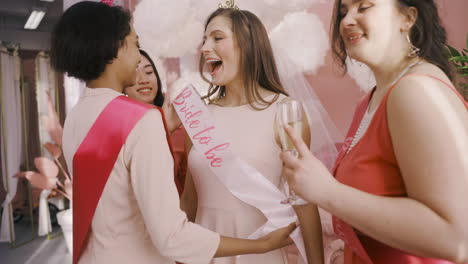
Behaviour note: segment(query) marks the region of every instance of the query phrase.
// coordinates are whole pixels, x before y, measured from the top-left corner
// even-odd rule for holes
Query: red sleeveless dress
[[[369,103],[370,95],[366,96],[357,107],[352,124],[347,136],[345,146],[340,155],[335,166],[334,173],[336,179],[342,183],[363,191],[377,195],[386,196],[395,196],[402,197],[407,196],[405,185],[395,156],[388,126],[387,115],[387,105],[388,97],[396,83],[387,92],[377,109],[369,126],[367,131],[352,149],[346,154],[347,149],[354,136],[356,129],[360,124]],[[405,264],[444,264],[453,263],[448,261],[425,258],[416,256],[410,254],[388,246],[369,237],[358,233],[357,237],[374,264],[388,264],[392,263]],[[360,264],[365,263],[350,247],[345,247],[345,264]],[[457,93],[468,110],[468,104],[454,88],[449,84],[433,76],[421,74],[410,74],[402,78],[414,75],[421,75],[438,80]]]

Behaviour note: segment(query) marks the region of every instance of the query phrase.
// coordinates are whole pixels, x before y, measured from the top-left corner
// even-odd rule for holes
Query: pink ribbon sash
[[[154,108],[154,106],[137,102],[124,96],[119,96],[110,102],[100,114],[76,152],[73,159],[73,258],[73,264],[77,263],[85,247],[88,234],[93,217],[98,203],[109,176],[113,168],[119,153],[129,134],[137,123],[148,110]]]
[[[280,203],[287,197],[278,188],[254,168],[234,154],[231,148],[231,143],[221,134],[214,121],[208,109],[196,91],[193,86],[189,85],[179,93],[172,103],[184,126],[193,143],[193,147],[199,154],[203,155],[208,166],[232,194],[242,201],[260,210],[268,220],[263,226],[248,237],[251,238],[257,238],[274,230],[288,225],[298,219],[291,205]],[[290,235],[296,245],[305,263],[307,263],[306,259],[304,244],[299,227]]]

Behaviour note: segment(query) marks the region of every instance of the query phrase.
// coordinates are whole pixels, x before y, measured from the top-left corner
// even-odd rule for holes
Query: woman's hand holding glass
[[[298,154],[296,155],[288,150],[281,153],[280,157],[284,163],[283,168],[283,176],[287,181],[291,189],[298,195],[308,201],[320,205],[330,196],[334,185],[337,183],[325,165],[311,153],[308,146],[299,134],[299,131],[288,125],[285,125],[284,129],[289,136]]]
[[[299,158],[300,156],[290,137],[285,130],[285,126],[290,126],[300,132],[304,140],[310,142],[310,132],[308,119],[303,105],[300,101],[288,98],[283,101],[278,103],[275,122],[276,137],[277,143],[284,152],[289,152],[293,157]],[[288,198],[281,203],[285,203],[296,204],[297,198],[293,190],[291,190],[285,181],[285,191],[288,197]]]

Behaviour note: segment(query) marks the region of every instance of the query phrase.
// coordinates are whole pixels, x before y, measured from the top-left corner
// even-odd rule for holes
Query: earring
[[[418,56],[420,51],[420,49],[413,45],[410,39],[409,34],[407,34],[406,37],[408,44],[409,42],[410,47],[410,51],[407,56],[410,58],[414,58]]]

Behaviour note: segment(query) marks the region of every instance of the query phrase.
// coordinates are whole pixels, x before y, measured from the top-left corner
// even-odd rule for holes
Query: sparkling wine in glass
[[[299,154],[286,130],[284,129],[285,125],[288,125],[294,129],[294,131],[299,132],[306,144],[310,144],[310,131],[307,117],[303,103],[297,100],[288,98],[278,103],[275,122],[276,140],[277,143],[283,151],[290,151],[295,157],[299,158]],[[289,187],[286,181],[284,181],[285,191],[288,198],[282,203],[288,203],[295,204],[297,199],[295,193]]]

